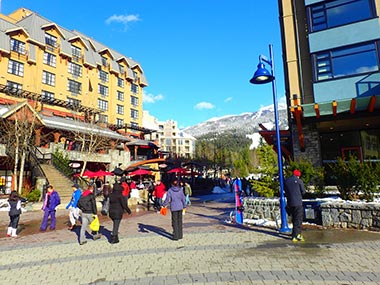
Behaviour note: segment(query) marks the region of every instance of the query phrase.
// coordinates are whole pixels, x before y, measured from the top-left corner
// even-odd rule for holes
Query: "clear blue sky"
[[[273,44],[278,98],[284,95],[282,56],[277,1],[239,0],[117,0],[104,1],[96,0],[91,1],[71,0],[0,0],[2,14],[8,14],[21,7],[29,9],[59,25],[71,30],[77,30],[91,37],[140,63],[146,75],[149,85],[145,90],[144,107],[152,115],[162,121],[172,119],[177,121],[180,127],[191,126],[214,117],[256,111],[262,106],[273,104],[271,84],[261,85],[253,85],[249,83],[258,63],[259,54],[269,57],[269,43]]]

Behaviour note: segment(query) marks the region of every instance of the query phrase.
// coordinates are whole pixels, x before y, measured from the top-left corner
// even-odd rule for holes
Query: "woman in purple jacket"
[[[52,185],[47,186],[47,191],[43,204],[42,209],[44,212],[44,214],[40,228],[40,231],[44,231],[47,229],[49,216],[50,218],[50,230],[55,230],[56,224],[56,218],[55,216],[56,212],[56,208],[60,203],[60,197],[57,191],[55,191]]]
[[[163,207],[170,205],[172,223],[173,231],[173,240],[178,240],[183,238],[183,211],[186,207],[185,195],[181,187],[179,187],[177,178],[172,182],[172,186],[168,189],[167,193],[166,198],[163,204]]]

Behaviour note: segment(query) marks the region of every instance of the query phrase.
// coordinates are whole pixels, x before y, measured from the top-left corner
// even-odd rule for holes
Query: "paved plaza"
[[[120,228],[120,243],[114,245],[109,243],[112,222],[106,217],[101,218],[103,237],[99,240],[94,241],[89,238],[87,244],[80,246],[78,242],[79,227],[74,231],[67,230],[67,210],[58,210],[58,224],[56,231],[37,232],[43,212],[33,211],[22,214],[20,224],[21,231],[18,238],[7,238],[5,234],[8,218],[5,212],[0,212],[0,224],[3,230],[0,234],[0,284],[150,284],[155,285],[180,284],[380,284],[380,234],[366,232],[333,230],[305,229],[306,242],[293,244],[287,235],[279,235],[275,229],[252,226],[240,226],[226,222],[234,205],[232,194],[216,194],[199,198],[194,198],[184,217],[184,239],[179,241],[171,240],[171,225],[170,214],[163,216],[153,211],[145,211],[137,206],[131,216],[125,216]]]

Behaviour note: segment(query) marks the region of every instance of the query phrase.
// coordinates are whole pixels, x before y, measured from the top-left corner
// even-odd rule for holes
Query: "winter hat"
[[[293,175],[300,177],[301,175],[301,174],[300,170],[296,169],[293,171]]]

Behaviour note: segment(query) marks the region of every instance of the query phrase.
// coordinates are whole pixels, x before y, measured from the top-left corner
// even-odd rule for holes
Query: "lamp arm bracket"
[[[270,60],[266,57],[263,55],[259,55],[259,60],[260,62],[264,62],[268,64],[272,67],[272,60]]]

